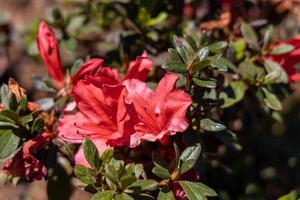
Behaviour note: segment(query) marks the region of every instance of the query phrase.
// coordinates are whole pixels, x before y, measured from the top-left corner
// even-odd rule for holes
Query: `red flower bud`
[[[49,74],[54,81],[57,87],[61,87],[63,85],[64,81],[64,75],[62,70],[62,66],[59,54],[58,44],[57,40],[53,31],[45,22],[41,22],[39,26],[39,28],[37,38],[37,42],[40,54],[41,57],[49,73]]]

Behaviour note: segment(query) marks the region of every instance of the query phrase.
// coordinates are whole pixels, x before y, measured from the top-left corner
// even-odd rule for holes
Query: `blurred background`
[[[59,39],[61,56],[65,67],[69,68],[82,62],[78,58],[85,59],[91,57],[105,57],[108,65],[119,67],[122,71],[129,61],[146,49],[156,65],[154,80],[158,80],[162,73],[162,69],[158,67],[165,62],[167,55],[167,49],[172,46],[172,38],[174,34],[178,35],[194,33],[204,30],[214,38],[223,38],[234,37],[235,25],[240,20],[244,20],[251,24],[258,31],[270,24],[274,26],[275,32],[273,39],[278,40],[285,40],[298,34],[300,26],[300,1],[295,0],[192,0],[60,0],[0,0],[0,83],[7,83],[9,77],[15,78],[28,92],[30,99],[35,100],[44,98],[49,93],[41,92],[38,88],[45,87],[37,78],[32,81],[33,77],[47,77],[47,71],[40,61],[35,40],[39,20],[45,20],[54,28]],[[283,99],[282,120],[277,121],[258,108],[251,93],[246,93],[244,100],[235,106],[223,110],[220,114],[220,120],[226,124],[237,135],[241,150],[230,148],[218,137],[208,135],[204,136],[207,142],[205,151],[209,152],[212,157],[203,167],[203,174],[200,174],[201,179],[218,192],[220,199],[278,199],[283,200],[296,199],[300,178],[300,85],[294,82],[287,91],[292,93]],[[0,187],[0,200],[47,200],[47,185],[44,180],[32,183],[21,183],[16,186],[11,184]],[[63,194],[60,199],[89,199],[90,195],[79,189],[73,190],[71,185],[67,192],[63,189],[54,192]]]

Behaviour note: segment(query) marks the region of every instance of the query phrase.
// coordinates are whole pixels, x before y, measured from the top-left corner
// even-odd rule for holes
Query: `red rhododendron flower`
[[[58,44],[57,40],[53,31],[45,22],[41,22],[39,26],[37,38],[37,42],[41,58],[42,58],[43,62],[47,68],[49,74],[54,81],[55,86],[59,88],[63,86],[64,80],[64,75],[62,70],[62,66],[60,58]]]
[[[178,77],[175,73],[170,73],[165,75],[163,79],[159,83],[157,87],[154,91],[148,87],[146,83],[136,79],[129,79],[124,82],[128,93],[125,99],[127,104],[130,104],[134,107],[133,112],[130,113],[130,117],[135,120],[134,131],[135,131],[130,137],[130,147],[135,147],[140,144],[142,140],[153,141],[162,139],[167,135],[173,135],[177,132],[182,132],[186,130],[189,124],[189,123],[185,116],[188,107],[191,105],[192,101],[190,97],[182,90],[174,88]]]
[[[271,55],[267,58],[278,63],[282,66],[287,73],[289,77],[290,81],[296,81],[300,80],[300,73],[297,73],[295,65],[299,63],[300,63],[300,35],[295,36],[297,37],[291,39],[286,42],[282,41],[277,42],[275,45],[271,45],[273,46],[273,48],[277,45],[286,44],[293,45],[295,49],[290,52],[282,55]]]
[[[122,84],[122,79],[118,74],[116,69],[101,66],[103,65],[103,59],[91,59],[84,64],[72,79],[73,88],[72,92],[79,112],[73,115],[67,115],[62,119],[60,121],[59,132],[59,136],[71,142],[80,143],[84,137],[88,137],[94,141],[101,152],[105,150],[107,146],[106,143],[109,140],[114,140],[119,138],[117,143],[114,145],[122,146],[129,142],[120,138],[130,138],[123,135],[128,135],[133,131],[133,126],[129,117],[124,95],[126,94],[125,88]],[[137,58],[135,62],[130,63],[128,72],[123,80],[130,78],[136,78],[140,80],[145,80],[152,66],[152,61],[147,58],[145,52],[142,56]],[[76,158],[76,163],[88,164],[82,160],[82,150],[80,149]]]
[[[6,173],[25,178],[27,181],[40,180],[47,174],[47,169],[41,161],[37,159],[34,155],[36,152],[44,147],[51,141],[52,135],[51,133],[46,132],[38,136],[33,139],[26,142],[21,150],[9,161],[4,164],[4,170]]]

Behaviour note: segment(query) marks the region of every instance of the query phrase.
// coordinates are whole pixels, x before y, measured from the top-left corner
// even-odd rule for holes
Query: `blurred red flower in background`
[[[271,45],[273,48],[279,45],[286,44],[294,46],[294,49],[291,51],[285,54],[279,55],[269,55],[268,58],[269,59],[276,62],[282,66],[287,73],[290,81],[299,81],[300,79],[300,73],[297,72],[296,67],[297,64],[300,63],[300,35],[297,35],[297,36],[291,39],[286,42],[284,41],[280,41],[275,44]]]

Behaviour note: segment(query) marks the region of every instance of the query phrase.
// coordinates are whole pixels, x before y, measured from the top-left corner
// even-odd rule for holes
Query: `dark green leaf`
[[[32,126],[31,127],[31,133],[41,133],[44,127],[44,123],[45,123],[43,118],[38,117],[38,118],[35,119]]]
[[[221,50],[222,50],[228,46],[228,43],[225,41],[217,41],[219,42],[214,42],[214,43],[208,46],[208,47],[210,51],[215,53],[220,51]]]
[[[131,184],[128,188],[135,190],[137,189],[143,191],[152,191],[156,190],[158,186],[158,182],[154,180],[149,179],[147,180],[138,180]]]
[[[15,122],[18,122],[19,121],[19,117],[17,113],[11,110],[4,110],[0,113],[3,115],[9,118]]]
[[[74,169],[74,172],[77,178],[82,182],[88,184],[94,184],[96,181],[94,177],[93,176],[93,172],[89,169],[81,165],[76,165]]]
[[[288,53],[294,50],[294,46],[292,45],[286,44],[283,44],[276,46],[271,50],[270,55],[280,55]]]
[[[27,96],[25,95],[21,98],[17,111],[18,113],[23,112],[26,110],[27,102]]]
[[[208,47],[204,47],[200,49],[197,54],[198,58],[200,62],[204,61],[204,59],[206,59],[209,54],[209,50]]]
[[[280,72],[280,76],[276,82],[288,83],[288,76],[285,70],[276,62],[271,61],[267,59],[264,59],[264,64],[265,68],[268,73],[271,73],[275,71],[279,71]]]
[[[0,127],[1,129],[6,128],[18,128],[18,126],[13,122],[0,121]]]
[[[4,160],[7,158],[17,150],[20,140],[20,138],[11,131],[13,130],[5,130],[0,133],[0,160]]]
[[[161,166],[154,166],[153,170],[152,168],[152,173],[159,177],[163,179],[166,179],[171,177],[169,171],[165,168]]]
[[[257,36],[253,28],[248,24],[244,22],[242,22],[241,27],[241,32],[246,42],[252,47],[256,49],[258,49],[258,47],[259,49]]]
[[[3,84],[1,87],[1,92],[0,90],[1,94],[1,102],[7,110],[9,107],[9,101],[10,97],[8,87],[6,84]]]
[[[100,162],[99,153],[96,146],[90,139],[86,138],[83,141],[83,149],[85,157],[89,164],[96,169],[98,169]]]
[[[20,119],[21,124],[24,126],[28,123],[33,121],[33,116],[31,114],[27,114],[29,115],[22,116]]]
[[[113,198],[113,191],[109,190],[105,190],[107,191],[102,191],[97,193],[92,196],[91,200],[112,200]]]
[[[213,63],[212,61],[211,66],[214,68],[220,69],[219,70],[224,72],[228,71],[228,68],[235,72],[237,71],[236,66],[231,63],[228,59],[221,57],[223,58],[219,58],[217,61],[216,59]]]
[[[217,195],[213,190],[206,186],[204,188],[202,183],[200,186],[200,184],[186,181],[180,181],[179,183],[182,188],[186,194],[189,200],[207,200],[206,196],[217,196]]]
[[[145,180],[146,178],[146,174],[144,170],[143,164],[135,164],[134,167],[134,172],[136,177],[138,178],[143,177]]]
[[[193,168],[196,162],[200,155],[201,151],[201,146],[199,142],[198,144],[188,147],[184,150],[180,156],[179,161],[180,159],[181,168],[180,166],[181,172],[182,173],[184,173],[188,171]]]
[[[225,108],[229,107],[242,100],[244,96],[246,88],[246,85],[241,81],[234,81],[230,83],[230,88],[228,88],[232,91],[233,95],[233,96],[228,94],[224,91],[221,92],[219,96],[220,99],[223,99],[224,102],[222,106],[220,107]]]
[[[206,88],[216,88],[216,80],[212,79],[207,79],[193,78],[193,82],[198,86]]]
[[[274,28],[273,26],[269,26],[264,35],[263,44],[263,49],[265,49],[269,44],[271,39],[272,33],[273,35]]]
[[[112,158],[114,154],[114,149],[112,148],[110,148],[106,150],[102,153],[101,158],[101,160],[105,163],[109,163]]]
[[[9,109],[14,111],[18,111],[17,110],[19,103],[18,103],[16,95],[12,93],[10,96],[9,103]]]
[[[207,118],[200,120],[200,125],[201,129],[212,132],[217,132],[225,130],[226,128],[225,126],[219,123],[215,122],[208,118]]]
[[[158,196],[157,200],[175,200],[175,199],[174,195],[172,191],[166,192],[166,193],[162,191],[160,191],[158,195]]]
[[[125,193],[121,193],[123,194],[119,194],[115,196],[114,200],[136,200],[134,198],[127,194]]]
[[[276,95],[270,92],[265,88],[262,88],[262,92],[263,91],[265,96],[264,101],[265,105],[274,110],[281,110],[282,108],[281,102],[279,100]]]
[[[137,178],[133,175],[124,175],[126,176],[122,176],[120,180],[120,187],[123,189],[127,188],[129,186],[137,180]]]
[[[118,174],[114,167],[110,166],[112,165],[106,164],[105,167],[105,172],[106,178],[107,178],[113,183],[116,185],[118,185],[119,181]]]

